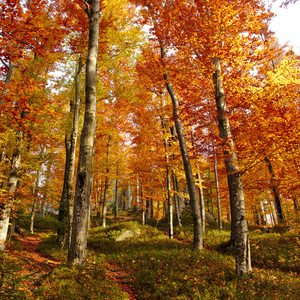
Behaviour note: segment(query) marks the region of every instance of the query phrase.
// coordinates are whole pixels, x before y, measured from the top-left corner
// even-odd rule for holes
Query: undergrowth
[[[137,299],[252,299],[300,299],[300,230],[278,233],[274,232],[268,233],[258,230],[250,232],[253,272],[241,278],[236,276],[235,269],[234,248],[229,244],[230,238],[230,230],[218,230],[214,225],[207,227],[204,235],[205,249],[199,252],[192,252],[193,227],[185,218],[183,228],[175,227],[175,240],[170,240],[166,234],[165,221],[153,222],[148,225],[142,226],[138,221],[130,221],[119,223],[111,223],[106,229],[95,225],[90,229],[88,241],[88,257],[86,267],[76,267],[66,264],[67,251],[59,248],[55,242],[55,235],[51,232],[45,235],[39,250],[50,258],[58,260],[61,264],[43,278],[38,288],[34,289],[31,295],[38,299],[128,299],[128,297],[107,274],[106,267],[108,263],[117,265],[127,273],[133,274],[134,280],[130,283],[135,291]],[[22,291],[22,276],[8,276],[9,263],[5,265],[4,285],[6,295],[10,293],[11,299],[27,299],[31,293]],[[139,237],[117,242],[111,238],[128,229],[140,232]],[[10,262],[15,275],[26,266]],[[14,247],[21,250],[21,245],[15,241]],[[9,286],[14,287],[9,290]]]

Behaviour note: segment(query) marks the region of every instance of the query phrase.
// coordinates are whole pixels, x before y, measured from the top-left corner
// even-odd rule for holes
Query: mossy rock
[[[126,230],[118,231],[114,231],[109,234],[109,237],[114,240],[117,241],[123,241],[129,239],[133,239],[138,238],[141,234],[142,233],[136,230],[130,229],[124,229]]]

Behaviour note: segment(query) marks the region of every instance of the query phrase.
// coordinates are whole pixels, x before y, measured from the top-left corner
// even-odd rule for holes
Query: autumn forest
[[[55,218],[52,242],[64,252],[64,261],[80,269],[91,263],[87,249],[94,243],[92,229],[108,231],[113,221],[136,217],[142,229],[164,223],[164,234],[168,243],[181,237],[187,244],[192,257],[215,247],[210,244],[210,227],[212,223],[216,232],[227,232],[228,243],[234,262],[233,270],[239,280],[248,280],[257,265],[253,251],[256,241],[251,236],[251,231],[263,233],[278,232],[299,232],[300,212],[300,89],[299,56],[290,45],[281,45],[268,26],[274,15],[271,8],[260,0],[110,0],[1,0],[0,8],[0,252],[10,251],[10,242],[16,230],[26,230],[33,236],[41,219]],[[233,299],[238,296],[229,294],[222,296],[188,296],[175,299]],[[170,299],[162,296],[144,298],[135,296],[123,299]],[[183,231],[187,217],[189,221],[190,238]],[[83,299],[114,299],[102,296]],[[25,215],[28,221],[26,226],[20,221]],[[106,251],[104,246],[96,249],[100,254]],[[294,271],[299,280],[300,265]],[[4,273],[2,266],[0,287],[3,283]],[[38,299],[64,299],[52,297]]]

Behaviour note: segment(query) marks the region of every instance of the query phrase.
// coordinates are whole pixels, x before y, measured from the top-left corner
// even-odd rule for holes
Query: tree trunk
[[[102,227],[106,228],[106,223],[107,207],[107,197],[108,187],[108,183],[109,179],[107,175],[105,178],[104,194],[103,197],[103,201],[102,218]]]
[[[131,190],[130,181],[128,184],[128,211],[131,212]]]
[[[116,179],[115,186],[115,218],[118,218],[118,208],[119,210],[118,205],[118,179]],[[118,170],[117,172],[117,177],[118,175]]]
[[[140,191],[139,190],[139,177],[137,173],[136,186],[136,209],[138,213],[140,208],[139,201],[140,203],[139,195]]]
[[[179,109],[178,100],[175,92],[172,86],[169,81],[169,74],[166,72],[164,75],[165,83],[173,104],[173,114],[176,132],[177,134],[181,152],[185,173],[188,189],[193,216],[194,231],[193,246],[193,250],[196,251],[201,250],[203,247],[202,224],[200,209],[198,199],[197,193],[190,161],[189,159],[185,137],[182,125],[179,116]],[[164,65],[164,60],[165,56],[164,52],[164,48],[161,43],[161,57]]]
[[[63,190],[61,199],[60,204],[58,220],[59,220],[58,232],[57,233],[58,241],[62,248],[64,247],[66,241],[68,241],[68,248],[69,250],[71,239],[72,224],[73,214],[73,185],[75,168],[76,150],[78,131],[79,116],[80,96],[80,76],[82,68],[82,60],[79,56],[78,68],[76,72],[75,79],[75,100],[70,102],[70,112],[66,131],[65,140],[66,156],[65,169]]]
[[[173,170],[172,171],[172,179],[173,183],[174,197],[175,210],[178,224],[179,227],[182,227],[182,221],[180,207],[180,200],[178,194],[178,186],[176,178],[176,176]]]
[[[30,219],[30,233],[33,234],[34,232],[34,224],[35,214],[37,203],[38,194],[40,181],[40,170],[37,170],[37,175],[36,182],[33,195],[34,197],[34,202],[33,202],[31,214]],[[43,150],[42,148],[41,155],[43,154]]]
[[[32,208],[30,218],[30,233],[33,234],[34,232],[34,222],[35,216],[36,204],[36,200],[35,198],[32,206]]]
[[[7,241],[10,241],[15,232],[16,223],[16,219],[14,218],[10,221],[7,237]]]
[[[98,50],[99,30],[100,0],[90,0],[91,8],[87,5],[86,10],[89,20],[89,39],[88,52],[86,66],[86,76],[85,111],[84,122],[81,137],[78,168],[76,182],[74,208],[72,231],[71,244],[68,257],[68,261],[74,264],[80,265],[84,265],[86,260],[86,252],[89,216],[89,211],[91,192],[92,164],[94,145],[94,137],[96,122],[96,86],[97,66]]]
[[[142,225],[145,225],[146,215],[146,210],[145,205],[144,194],[143,185],[140,186],[141,195],[141,199],[142,213]]]
[[[202,227],[203,235],[205,232],[205,209],[204,198],[202,185],[202,181],[200,173],[199,167],[197,164],[196,169],[197,167],[197,172],[196,177],[199,183],[198,191],[199,195],[200,205],[201,214],[202,222]]]
[[[211,213],[214,218],[214,210],[213,199],[212,188],[212,184],[210,176],[210,169],[209,167],[208,174],[208,178],[210,189],[210,205],[208,205],[208,212],[210,212],[209,209],[210,206],[211,208]]]
[[[197,173],[196,174],[196,178],[199,184],[198,187],[198,191],[200,203],[201,216],[202,224],[202,229],[203,235],[205,232],[205,209],[203,192],[202,183],[200,172],[200,170],[198,164],[196,164]],[[195,145],[193,132],[192,130],[191,135],[192,145],[195,151]]]
[[[215,179],[216,185],[217,199],[218,217],[218,221],[219,229],[222,229],[221,209],[220,200],[219,185],[217,169],[217,160],[216,153],[214,150],[214,163]]]
[[[165,136],[166,136],[167,132],[166,131],[166,125],[164,117],[161,117],[161,122],[163,131],[164,139],[165,156],[166,164],[166,176],[167,192],[168,210],[168,214],[169,218],[168,218],[169,238],[173,240],[173,231],[174,233],[173,224],[173,206],[171,194],[171,178],[170,174],[169,157],[168,146],[168,142]]]
[[[265,157],[265,161],[267,164],[268,168],[271,178],[270,182],[272,193],[274,197],[274,202],[276,213],[278,223],[283,223],[285,220],[280,199],[281,197],[278,187],[278,182],[275,178],[275,174],[270,160],[268,157]]]
[[[11,161],[11,165],[9,173],[7,188],[8,199],[7,202],[1,203],[0,208],[0,251],[5,251],[5,243],[7,236],[8,229],[11,210],[11,206],[13,201],[14,195],[13,195],[15,191],[17,186],[18,176],[19,169],[21,161],[21,148],[23,140],[23,133],[20,129],[17,134],[16,143],[13,153]]]
[[[8,231],[11,207],[13,200],[13,194],[15,191],[17,184],[17,180],[19,168],[21,160],[21,155],[20,146],[23,140],[23,132],[19,130],[17,134],[16,145],[13,152],[10,169],[8,177],[8,183],[7,187],[8,199],[6,203],[5,202],[1,203],[0,208],[0,251],[5,251],[5,242],[7,238],[7,233]],[[14,68],[14,64],[10,61],[8,66],[8,70],[5,81],[5,85],[10,84],[12,75]],[[3,89],[3,95],[7,95],[7,89]],[[5,180],[1,184],[2,190],[5,186]],[[3,105],[3,101],[0,97],[0,105]],[[1,109],[0,111],[0,117],[2,114]]]
[[[215,90],[215,96],[218,115],[218,120],[219,134],[222,140],[223,150],[225,160],[230,198],[232,221],[232,227],[235,245],[236,271],[239,276],[242,276],[251,271],[251,266],[250,245],[248,227],[246,217],[242,179],[238,164],[238,161],[233,140],[231,134],[229,120],[226,114],[226,102],[221,75],[221,67],[219,58],[215,58],[213,62],[215,70],[213,74],[213,78]]]
[[[108,176],[110,171],[109,168],[109,164],[110,148],[112,136],[110,133],[108,137],[107,151],[106,170],[105,182],[104,187],[103,201],[102,218],[102,227],[106,228],[106,221],[107,203],[107,196],[109,181],[109,176]]]

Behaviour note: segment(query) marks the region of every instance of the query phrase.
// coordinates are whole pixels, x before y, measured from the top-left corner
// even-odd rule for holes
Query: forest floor
[[[132,216],[120,216],[117,220],[109,216],[107,229],[98,226],[99,220],[95,219],[89,232],[87,262],[84,267],[75,267],[66,263],[67,251],[59,248],[55,242],[56,238],[53,228],[58,221],[50,217],[46,220],[37,218],[35,235],[27,233],[25,236],[15,235],[1,258],[0,299],[105,299],[109,300],[202,299],[283,299],[296,300],[300,299],[300,231],[276,233],[277,232],[266,233],[258,229],[250,232],[253,272],[242,278],[236,276],[233,248],[228,246],[230,230],[221,231],[209,225],[205,234],[205,250],[196,253],[191,250],[193,230],[189,219],[185,220],[183,228],[175,227],[175,240],[170,240],[166,233],[165,222],[148,221],[148,225],[143,226]],[[114,239],[127,228],[141,232],[139,238],[118,242]],[[26,228],[29,223],[25,220],[19,220],[22,228]]]
[[[23,236],[19,234],[15,234],[14,238],[18,246],[14,249],[7,248],[11,260],[19,261],[23,262],[21,274],[22,283],[18,289],[25,298],[36,298],[34,293],[41,284],[43,280],[51,273],[53,269],[62,264],[64,262],[53,259],[49,259],[49,255],[44,255],[40,250],[42,234],[28,235]],[[130,274],[112,262],[106,264],[106,267],[108,278],[114,282],[120,289],[127,299],[132,300],[138,299],[135,297],[136,292],[132,287],[131,283],[134,279],[134,275]],[[8,299],[19,298],[18,293],[14,292],[15,286],[5,286],[4,284],[3,289],[7,292],[2,296]],[[119,222],[123,222],[132,219],[130,218],[124,218],[124,220],[119,220]]]
[[[41,244],[41,238],[42,234],[31,235],[29,236],[27,235],[23,236],[19,234],[15,234],[15,244],[16,246],[12,248],[9,245],[6,253],[7,257],[9,254],[9,260],[15,262],[21,269],[19,275],[22,280],[22,286],[19,287],[19,291],[23,291],[25,293],[29,296],[35,296],[31,293],[38,288],[44,278],[47,277],[54,268],[61,264],[61,262],[50,258],[42,253],[38,250]],[[7,289],[6,290],[7,296],[14,296],[14,291],[15,285],[2,286],[3,290]]]

